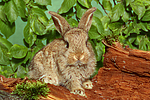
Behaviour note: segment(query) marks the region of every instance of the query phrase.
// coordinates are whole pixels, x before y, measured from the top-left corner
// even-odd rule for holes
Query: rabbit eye
[[[69,48],[69,43],[67,41],[65,47],[68,48]]]
[[[86,45],[87,47],[87,42],[89,41],[86,41]]]

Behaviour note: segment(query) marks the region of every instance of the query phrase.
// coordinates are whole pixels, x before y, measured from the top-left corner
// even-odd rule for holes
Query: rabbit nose
[[[80,59],[79,61],[78,59],[77,63],[81,63]]]

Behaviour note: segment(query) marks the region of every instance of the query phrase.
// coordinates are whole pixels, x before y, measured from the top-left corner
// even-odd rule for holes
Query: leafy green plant
[[[38,50],[40,50],[44,45],[41,40],[45,40],[44,35],[41,39],[42,35],[48,34],[49,29],[54,29],[50,26],[53,26],[51,20],[49,21],[45,13],[43,13],[47,10],[46,6],[49,5],[51,5],[51,0],[42,0],[1,0],[0,3],[0,33],[1,31],[0,38],[0,70],[0,74],[4,75],[7,77],[19,77],[24,78],[27,74],[28,70],[27,67],[29,63],[29,62]],[[15,22],[18,17],[21,17],[22,20],[27,23],[24,29],[24,45],[15,44],[13,46],[12,43],[7,40],[10,36],[14,34],[15,30]],[[56,32],[52,32],[50,33],[54,33]],[[57,34],[54,35],[57,36]]]
[[[93,7],[93,3],[95,3],[98,9],[94,12],[91,28],[89,32],[89,39],[94,49],[96,56],[98,64],[97,70],[102,67],[103,55],[105,51],[105,46],[100,42],[104,39],[110,44],[116,41],[118,41],[134,49],[140,49],[145,51],[150,50],[150,40],[149,42],[150,37],[149,33],[150,27],[150,0],[64,0],[60,8],[57,12],[63,16],[68,22],[72,27],[77,27],[79,21],[81,17],[87,9]],[[36,0],[0,0],[0,32],[1,30],[0,39],[0,74],[4,75],[8,77],[20,77],[22,78],[27,75],[29,63],[35,54],[37,52],[44,46],[51,41],[56,38],[60,37],[59,33],[55,29],[52,19],[47,17],[45,13],[46,13],[48,5],[51,5],[51,0]],[[23,31],[24,37],[24,45],[14,44],[14,45],[7,39],[14,34],[16,25],[15,26],[15,21],[19,16],[26,24]]]
[[[130,48],[145,50],[145,51],[150,50],[149,32],[150,28],[149,29],[150,21],[149,15],[150,7],[150,1],[148,0],[116,0],[114,3],[114,7],[111,6],[109,0],[105,0],[110,4],[106,7],[108,11],[111,11],[107,14],[108,16],[104,18],[101,19],[108,19],[110,20],[106,22],[101,21],[103,22],[107,28],[108,29],[104,28],[106,33],[105,35],[106,40],[111,41],[119,41],[123,43],[125,45],[129,45]],[[103,7],[105,8],[105,6]]]
[[[50,91],[49,88],[48,88],[46,83],[43,83],[39,81],[35,82],[28,82],[20,84],[17,84],[15,90],[11,93],[14,94],[15,94],[21,97],[23,97],[23,99],[31,100],[34,99],[34,100],[38,99],[39,96],[47,96],[48,92]]]

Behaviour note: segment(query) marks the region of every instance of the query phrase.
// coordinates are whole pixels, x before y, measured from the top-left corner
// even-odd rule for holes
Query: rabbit
[[[93,7],[89,9],[88,9],[82,17],[78,25],[79,26],[75,28],[71,28],[67,21],[63,17],[56,13],[51,11],[49,11],[49,13],[52,17],[55,26],[57,31],[61,34],[62,38],[56,39],[55,39],[50,43],[48,44],[35,54],[35,55],[31,61],[29,67],[29,73],[28,71],[29,78],[34,79],[40,79],[44,80],[44,82],[56,85],[57,86],[61,85],[62,86],[66,87],[71,93],[78,94],[82,96],[86,96],[85,94],[85,90],[82,88],[88,89],[92,89],[93,86],[91,81],[89,80],[90,76],[94,73],[96,65],[96,60],[94,52],[92,46],[88,40],[88,32],[91,26],[92,21],[93,13],[96,9],[97,8]]]

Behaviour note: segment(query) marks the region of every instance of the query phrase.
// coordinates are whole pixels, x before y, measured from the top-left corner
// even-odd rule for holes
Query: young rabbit
[[[56,85],[62,85],[69,89],[71,93],[78,94],[84,96],[85,96],[85,92],[83,88],[90,89],[93,87],[92,83],[89,79],[90,77],[93,73],[95,69],[96,63],[95,55],[91,45],[88,41],[88,32],[91,26],[93,13],[96,9],[97,8],[93,7],[85,12],[85,13],[82,17],[77,28],[71,28],[67,21],[61,16],[58,14],[54,12],[49,11],[49,14],[51,14],[54,23],[57,30],[62,36],[62,38],[53,40],[52,42],[47,45],[36,54],[32,60],[29,67],[29,77],[32,79],[41,79],[48,83]]]

